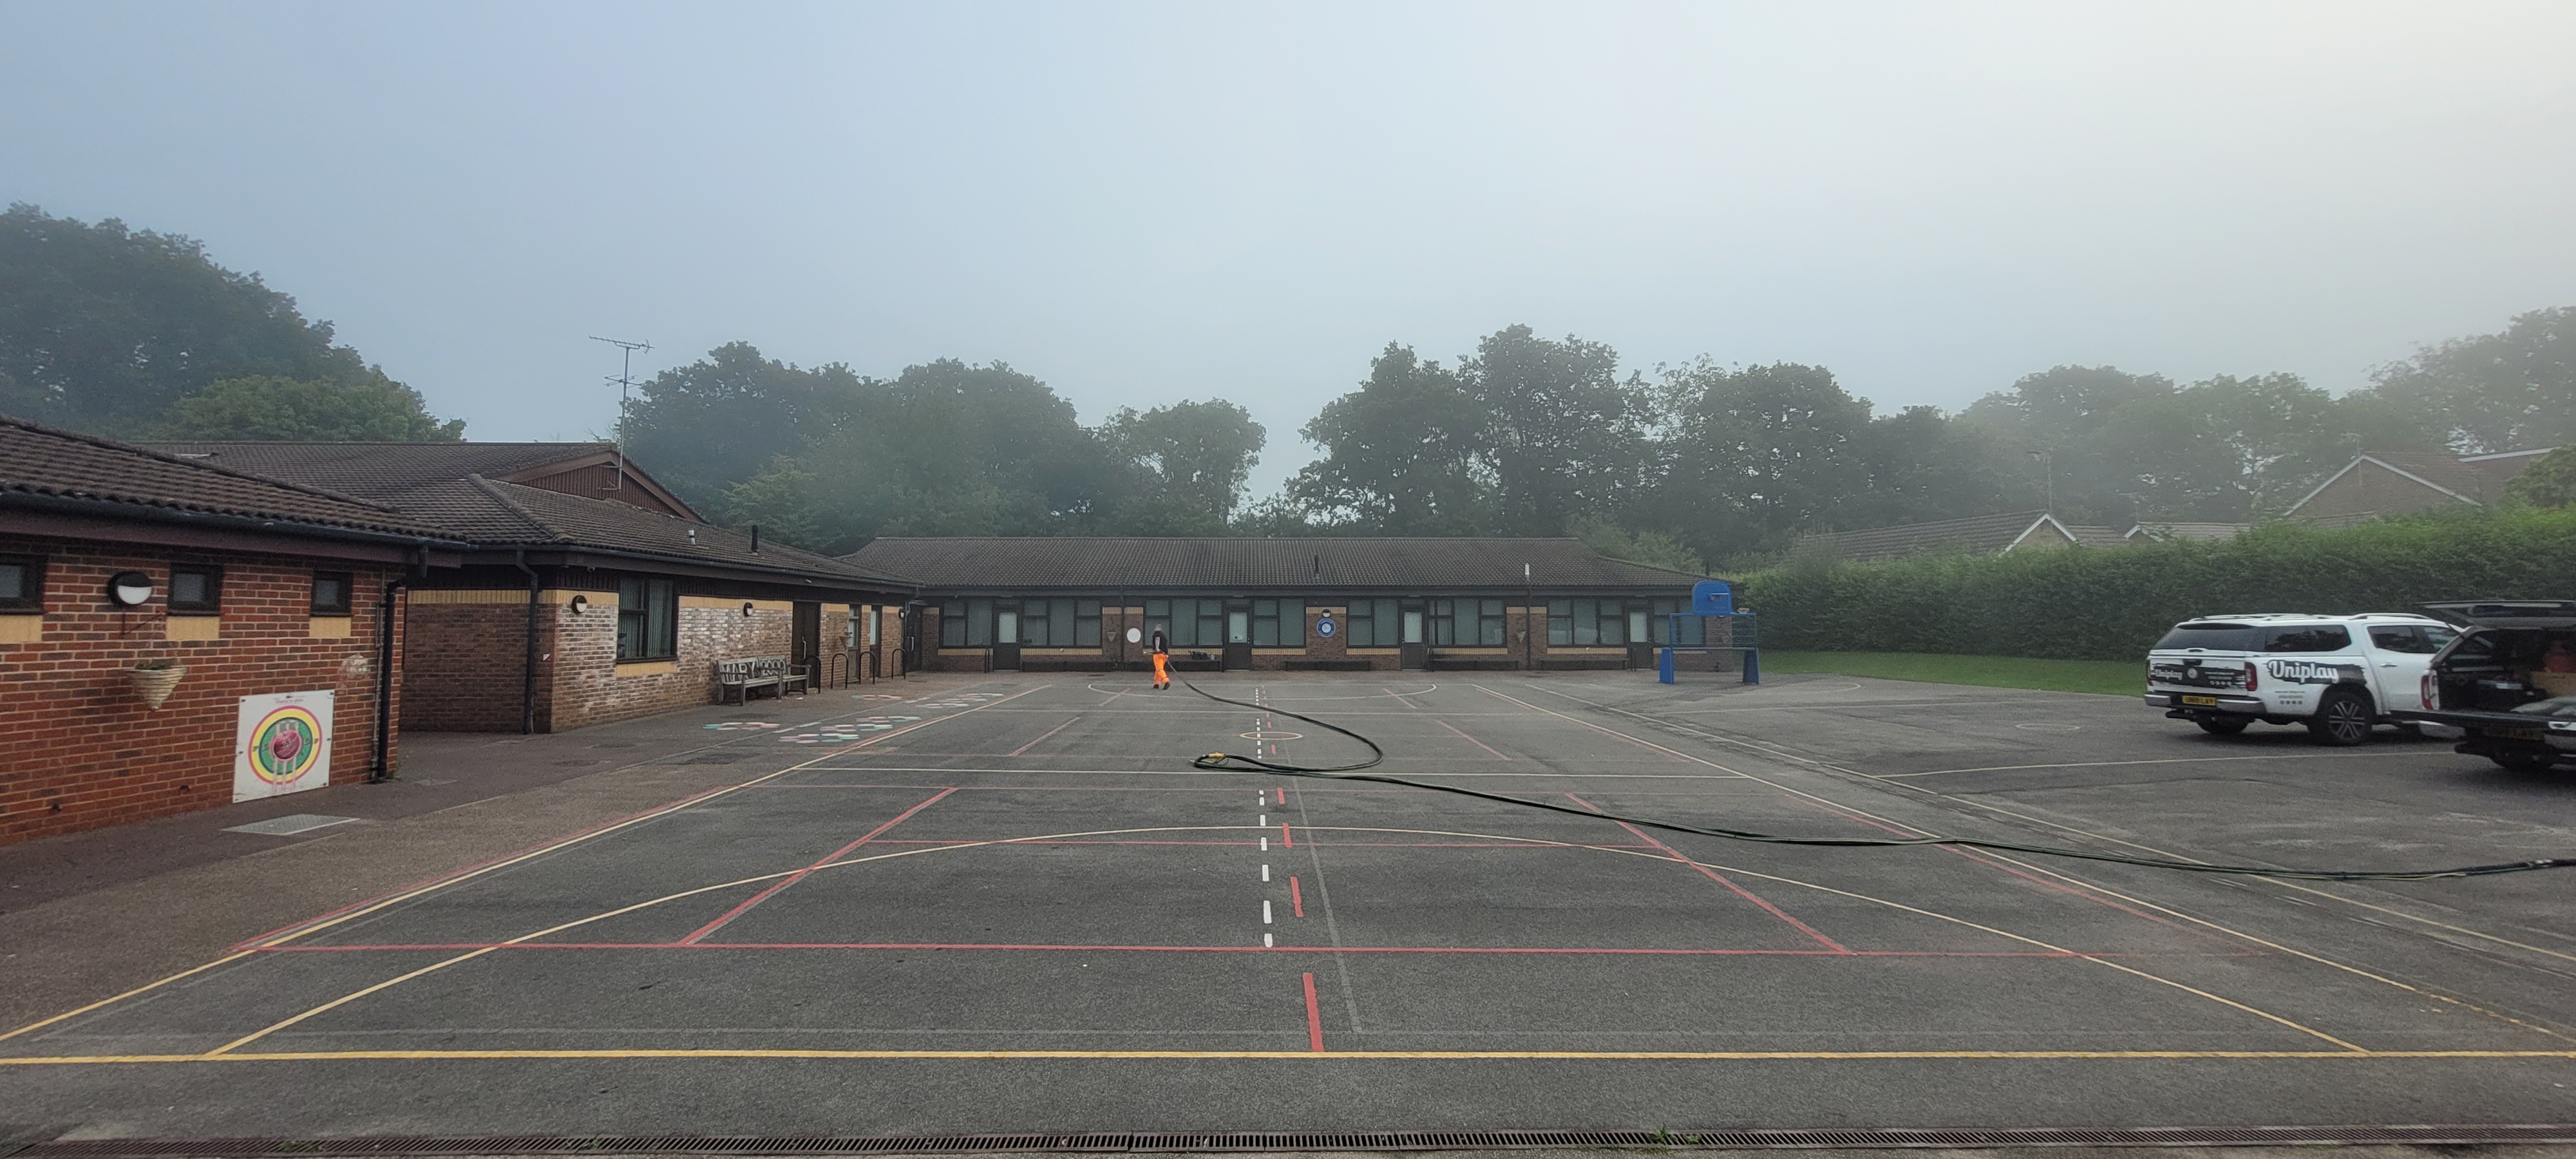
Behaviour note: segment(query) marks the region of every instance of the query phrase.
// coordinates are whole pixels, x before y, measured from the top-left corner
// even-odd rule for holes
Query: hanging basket
[[[128,675],[134,689],[150,709],[159,710],[170,697],[186,672],[186,667],[174,665],[167,667],[130,669]]]

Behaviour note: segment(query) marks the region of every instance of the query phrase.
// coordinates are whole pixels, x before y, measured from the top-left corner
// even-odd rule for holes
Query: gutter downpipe
[[[378,681],[373,760],[368,779],[369,783],[382,783],[391,779],[389,760],[393,711],[393,671],[395,659],[396,596],[408,583],[408,577],[398,576],[385,584],[380,609]]]
[[[515,554],[514,565],[527,576],[528,586],[525,620],[525,645],[523,675],[522,734],[526,735],[535,733],[535,669],[537,661],[537,621],[541,589],[539,574],[527,565],[526,548],[518,548]]]

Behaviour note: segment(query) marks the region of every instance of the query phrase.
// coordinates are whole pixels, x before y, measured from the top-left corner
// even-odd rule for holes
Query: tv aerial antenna
[[[654,348],[647,341],[630,341],[593,335],[591,340],[604,342],[622,349],[621,373],[614,376],[603,376],[606,380],[621,386],[621,395],[616,444],[616,467],[611,490],[622,490],[624,463],[623,443],[625,412],[632,388],[639,384],[632,376],[632,355],[640,350],[648,352]]]

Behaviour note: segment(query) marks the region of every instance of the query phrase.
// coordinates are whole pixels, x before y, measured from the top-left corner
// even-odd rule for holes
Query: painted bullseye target
[[[311,771],[321,754],[322,725],[312,711],[300,705],[288,705],[272,711],[255,725],[245,752],[251,771],[264,782],[281,785],[295,781]]]

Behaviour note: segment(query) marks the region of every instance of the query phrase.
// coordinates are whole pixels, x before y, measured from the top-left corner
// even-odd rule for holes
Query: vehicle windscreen
[[[2153,646],[2154,650],[2204,649],[2234,651],[2261,651],[2265,629],[2254,625],[2220,622],[2194,622],[2177,625]]]

